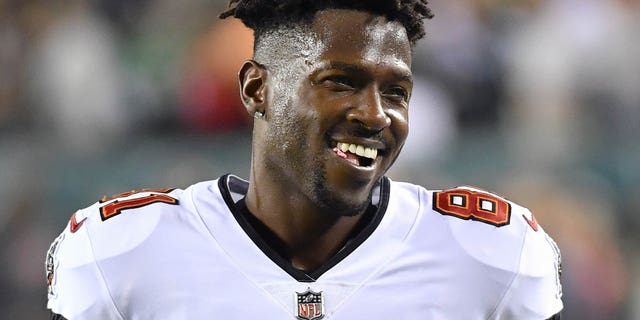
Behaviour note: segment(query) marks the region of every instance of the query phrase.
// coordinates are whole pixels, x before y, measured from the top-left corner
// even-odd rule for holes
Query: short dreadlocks
[[[283,26],[289,26],[298,23],[311,21],[315,13],[322,10],[331,8],[340,9],[351,9],[369,12],[386,17],[389,21],[396,21],[402,24],[406,30],[409,41],[413,45],[418,40],[424,36],[424,18],[431,19],[433,15],[427,4],[427,0],[231,0],[226,11],[219,15],[221,19],[231,16],[239,19],[248,27],[254,30],[254,35],[256,42],[264,32]]]

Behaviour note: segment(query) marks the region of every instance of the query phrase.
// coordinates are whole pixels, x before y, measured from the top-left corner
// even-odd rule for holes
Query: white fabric
[[[54,277],[48,303],[49,309],[70,319],[295,319],[295,293],[310,289],[324,294],[325,319],[546,319],[562,309],[557,271],[557,255],[543,230],[534,231],[524,218],[533,218],[527,210],[513,203],[510,224],[501,227],[442,214],[432,210],[433,193],[413,184],[392,182],[387,210],[379,226],[359,247],[314,282],[298,282],[260,250],[237,222],[223,199],[216,180],[196,184],[185,190],[175,190],[167,194],[179,200],[179,204],[155,203],[125,211],[102,222],[99,208],[111,202],[99,203],[76,213],[77,222],[87,218],[74,234],[67,225],[53,254]],[[151,194],[142,192],[120,200],[144,197]]]

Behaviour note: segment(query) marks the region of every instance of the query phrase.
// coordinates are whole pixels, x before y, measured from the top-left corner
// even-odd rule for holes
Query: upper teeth
[[[366,147],[362,145],[337,142],[337,146],[343,153],[348,151],[357,155],[376,160],[378,149]]]

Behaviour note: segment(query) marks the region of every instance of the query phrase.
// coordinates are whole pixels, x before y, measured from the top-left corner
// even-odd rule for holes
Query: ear
[[[258,112],[263,113],[265,112],[266,102],[266,88],[267,72],[265,67],[253,60],[247,60],[241,68],[238,75],[239,79],[240,92],[241,98],[249,114],[253,116]]]

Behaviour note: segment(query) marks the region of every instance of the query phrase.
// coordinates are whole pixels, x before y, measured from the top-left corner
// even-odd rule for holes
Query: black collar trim
[[[307,272],[294,268],[288,260],[284,258],[262,238],[247,219],[251,214],[244,203],[244,197],[248,189],[248,182],[234,175],[227,174],[219,178],[218,185],[224,200],[236,220],[244,231],[264,254],[297,281],[302,282],[314,282],[323,274],[332,268],[354,251],[357,248],[374,232],[384,217],[388,203],[390,191],[390,183],[388,178],[383,177],[377,187],[372,198],[372,202],[376,204],[371,204],[364,214],[371,216],[367,223],[342,249],[316,270]]]

